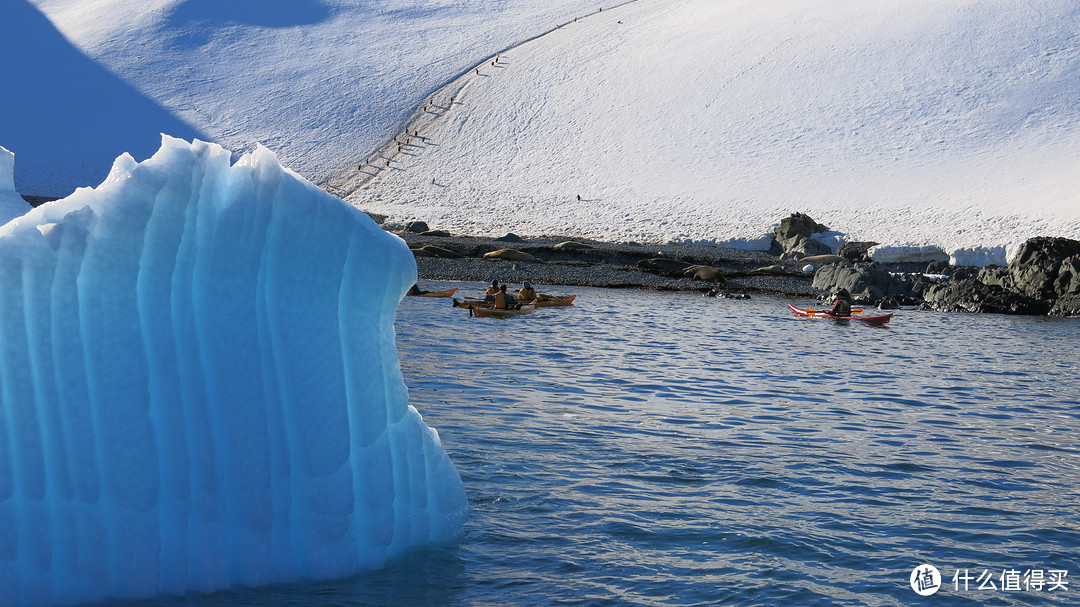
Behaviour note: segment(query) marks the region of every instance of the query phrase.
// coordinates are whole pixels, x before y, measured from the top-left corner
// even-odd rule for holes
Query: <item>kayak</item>
[[[572,305],[576,295],[557,296],[544,294],[540,294],[535,304],[537,307],[545,307],[568,306]]]
[[[453,298],[453,307],[468,308],[494,308],[494,301],[492,300],[466,297],[462,299]],[[537,306],[541,305],[536,300],[527,303],[531,305]]]
[[[537,307],[552,307],[571,306],[577,295],[558,296],[546,295],[540,294],[531,304]],[[466,297],[462,300],[455,300],[461,302],[454,305],[457,307],[493,307],[493,302],[486,299]]]
[[[524,304],[517,307],[506,309],[498,309],[494,308],[494,302],[478,299],[469,299],[461,300],[454,298],[451,306],[468,309],[471,316],[490,317],[509,316],[532,313],[537,305],[535,301],[528,304]]]
[[[870,325],[882,325],[889,322],[893,314],[889,313],[876,315],[868,315],[858,316],[854,315],[848,316],[837,316],[823,310],[803,309],[798,308],[788,303],[790,309],[794,312],[796,316],[824,319],[828,319],[844,321],[849,320],[855,320],[863,322]]]
[[[459,289],[457,288],[452,288],[452,289],[437,291],[430,291],[422,293],[416,295],[408,294],[407,295],[419,297],[438,298],[447,298],[452,297],[454,293]]]
[[[470,315],[478,317],[494,317],[501,318],[527,314],[531,314],[536,307],[531,304],[523,305],[518,308],[498,309],[492,308],[470,307]]]

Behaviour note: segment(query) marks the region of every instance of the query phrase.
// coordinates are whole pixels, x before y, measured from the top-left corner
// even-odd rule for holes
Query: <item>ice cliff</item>
[[[411,546],[456,537],[468,512],[463,485],[434,433],[408,403],[394,342],[394,309],[417,275],[413,258],[402,241],[382,231],[366,216],[281,167],[272,153],[262,148],[231,165],[229,152],[216,145],[165,138],[159,151],[143,163],[121,155],[104,183],[32,210],[0,228],[0,591],[0,605],[68,604],[111,597],[140,597],[346,575],[376,566]]]

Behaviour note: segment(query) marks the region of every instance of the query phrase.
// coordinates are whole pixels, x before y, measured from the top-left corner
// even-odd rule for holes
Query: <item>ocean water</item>
[[[468,490],[472,511],[461,541],[410,554],[384,569],[349,579],[175,599],[178,604],[373,605],[445,606],[516,605],[1080,605],[1080,352],[1080,320],[900,311],[885,328],[792,317],[781,299],[723,300],[682,293],[574,288],[579,297],[573,308],[538,309],[532,316],[503,319],[472,318],[445,299],[405,298],[396,323],[402,368],[412,402],[440,435]],[[914,569],[929,563],[941,577],[936,595],[922,597],[909,582]],[[435,284],[462,287],[461,294],[480,293],[482,284]]]

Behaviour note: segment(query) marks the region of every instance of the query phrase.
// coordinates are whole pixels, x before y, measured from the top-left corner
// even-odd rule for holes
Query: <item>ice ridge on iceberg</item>
[[[0,225],[27,212],[32,207],[15,191],[14,180],[14,154],[0,145]]]
[[[408,402],[397,356],[393,323],[396,306],[416,277],[415,263],[405,244],[355,209],[282,168],[272,153],[262,148],[230,166],[230,153],[217,145],[164,138],[160,150],[143,164],[121,155],[105,183],[32,210],[0,228],[0,589],[0,605],[68,604],[112,597],[140,597],[346,575],[379,565],[409,547],[456,537],[468,512],[463,485],[437,437]]]

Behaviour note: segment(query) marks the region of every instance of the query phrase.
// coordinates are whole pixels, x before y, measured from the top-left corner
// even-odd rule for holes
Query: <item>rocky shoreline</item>
[[[876,263],[869,254],[874,242],[846,242],[835,251],[814,236],[830,232],[828,228],[797,212],[781,221],[773,233],[773,247],[768,251],[751,251],[703,245],[616,243],[554,237],[523,238],[510,234],[497,238],[454,236],[418,221],[395,233],[404,239],[416,257],[419,279],[486,282],[496,279],[516,285],[527,279],[538,285],[632,288],[700,292],[708,296],[742,298],[761,293],[827,301],[837,288],[848,289],[857,305],[882,309],[909,307],[940,311],[1072,317],[1080,317],[1080,241],[1056,237],[1034,237],[1025,242],[1008,266],[952,266],[940,260],[927,263]],[[33,207],[55,198],[23,196]]]
[[[569,240],[554,237],[521,239],[512,236],[495,239],[475,237],[456,237],[405,232],[399,234],[415,254],[420,280],[451,280],[489,282],[494,279],[513,284],[528,280],[538,285],[585,286],[608,288],[642,288],[664,290],[697,291],[707,294],[734,294],[772,293],[806,297],[815,296],[811,276],[801,271],[796,263],[789,263],[770,271],[759,271],[767,266],[778,266],[778,258],[767,253],[691,245],[648,245],[629,243],[606,243],[579,239]],[[687,274],[684,269],[697,266],[714,269],[716,273]],[[656,259],[669,264],[662,267]]]
[[[695,291],[711,296],[740,298],[760,294],[826,299],[838,288],[847,288],[859,306],[894,309],[905,306],[934,310],[1065,316],[1080,316],[1080,242],[1061,238],[1035,238],[1027,241],[1009,267],[989,266],[983,268],[948,265],[939,261],[928,263],[876,263],[866,255],[871,243],[847,243],[835,253],[809,236],[828,229],[797,213],[781,222],[774,232],[775,244],[770,251],[750,251],[701,245],[616,243],[554,237],[521,238],[511,234],[498,238],[454,236],[417,222],[398,232],[416,256],[419,279],[486,282],[496,279],[516,285],[527,279],[539,286],[580,286]]]

